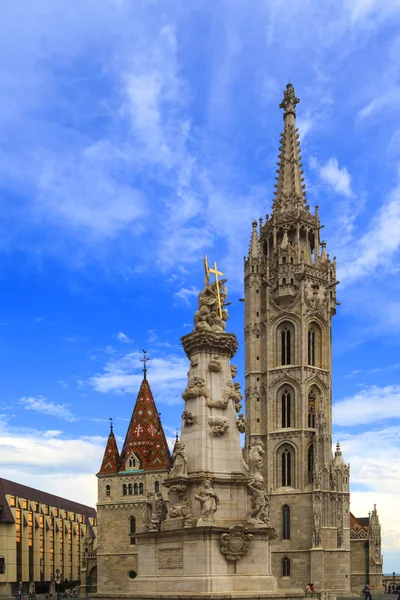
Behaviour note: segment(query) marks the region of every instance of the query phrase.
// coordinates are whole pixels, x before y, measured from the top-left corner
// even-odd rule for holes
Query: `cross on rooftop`
[[[144,355],[142,359],[140,359],[143,363],[144,365],[143,370],[144,376],[144,380],[148,379],[147,378],[147,363],[150,359],[151,360],[147,355],[147,351],[146,350],[142,350],[142,351]]]

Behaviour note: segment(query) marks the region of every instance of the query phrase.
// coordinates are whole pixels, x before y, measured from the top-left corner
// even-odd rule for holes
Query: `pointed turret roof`
[[[172,463],[170,453],[151,390],[145,374],[137,398],[121,454],[119,464],[119,471],[126,471],[126,462],[131,452],[141,461],[140,470],[150,470],[169,469]]]
[[[120,457],[119,452],[116,441],[113,431],[112,421],[110,427],[110,432],[107,443],[103,458],[102,464],[100,470],[98,474],[108,474],[117,473],[119,465]]]
[[[248,256],[254,259],[257,259],[259,255],[259,239],[257,229],[257,222],[255,219],[252,224],[253,230],[252,228],[252,233],[250,243]]]
[[[307,203],[302,166],[300,144],[298,131],[295,120],[296,116],[296,106],[299,102],[292,84],[288,83],[284,92],[284,98],[279,107],[284,109],[284,129],[281,135],[281,143],[278,158],[279,158],[275,188],[275,192],[276,197],[273,206],[274,212],[278,212],[288,209],[298,209],[309,210]]]

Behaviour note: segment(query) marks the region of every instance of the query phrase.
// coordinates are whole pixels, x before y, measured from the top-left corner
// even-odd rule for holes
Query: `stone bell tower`
[[[329,258],[325,242],[320,240],[321,225],[317,205],[311,214],[306,196],[298,130],[296,126],[296,106],[299,102],[292,85],[287,84],[282,103],[284,125],[278,157],[275,197],[271,215],[267,215],[265,223],[254,221],[248,256],[245,260],[245,328],[247,453],[255,442],[264,444],[264,479],[271,494],[271,522],[279,535],[272,543],[272,569],[280,588],[299,586],[304,587],[312,581],[316,589],[348,592],[350,588],[349,466],[344,463],[339,445],[332,456],[331,326],[331,320],[336,311],[336,263]]]

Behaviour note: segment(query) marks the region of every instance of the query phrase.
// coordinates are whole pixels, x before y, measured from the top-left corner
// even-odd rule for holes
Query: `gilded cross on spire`
[[[147,378],[147,363],[150,359],[151,360],[147,355],[147,350],[142,350],[142,351],[144,355],[142,359],[139,359],[143,362],[144,366],[143,369],[144,376],[144,380],[148,379]]]
[[[216,262],[214,260],[214,268],[212,269],[208,268],[208,272],[214,274],[215,276],[215,280],[217,295],[218,305],[219,311],[219,315],[222,320],[222,307],[220,290],[218,276],[223,276],[222,272],[218,271]]]
[[[288,114],[292,114],[295,116],[296,112],[295,111],[296,105],[301,101],[296,97],[294,88],[292,84],[288,83],[284,92],[284,97],[282,101],[279,106],[280,108],[284,109],[284,118]]]

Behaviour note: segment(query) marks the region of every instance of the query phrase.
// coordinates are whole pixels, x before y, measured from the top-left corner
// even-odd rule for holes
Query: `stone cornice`
[[[201,351],[220,354],[228,354],[231,358],[236,354],[238,347],[238,342],[236,336],[230,333],[223,333],[208,331],[196,331],[186,335],[181,338],[181,342],[188,358],[190,359],[193,354]]]

